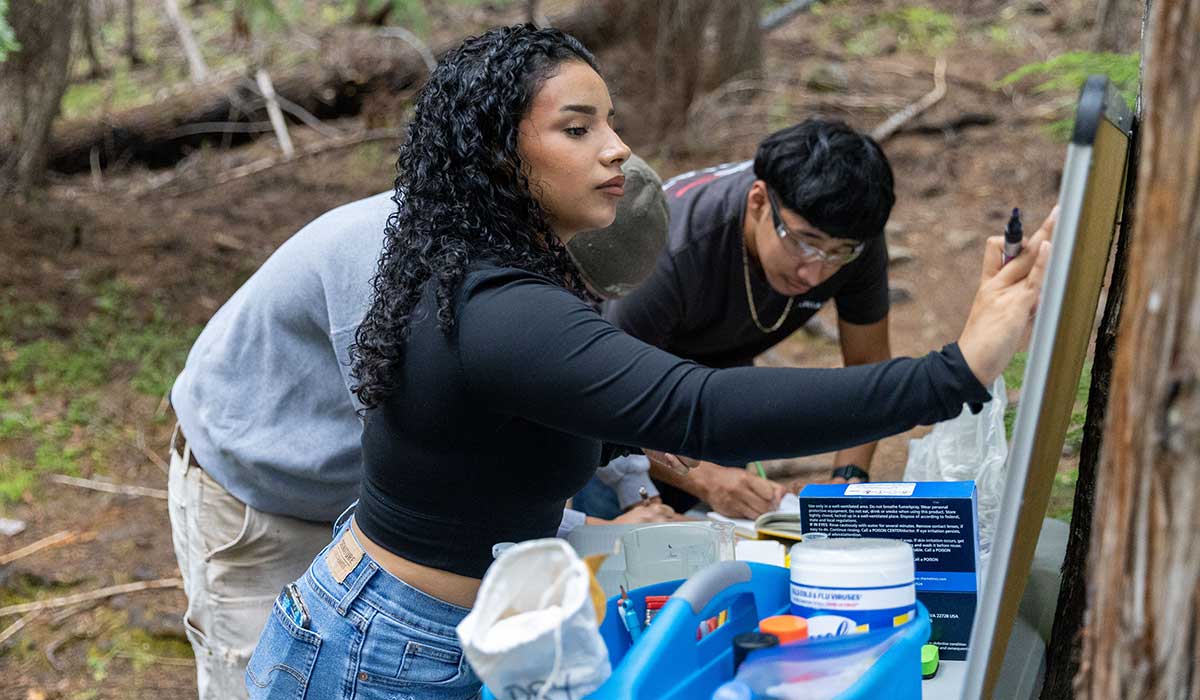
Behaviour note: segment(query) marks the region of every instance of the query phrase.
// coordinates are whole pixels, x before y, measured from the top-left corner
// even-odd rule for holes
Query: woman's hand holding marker
[[[990,237],[987,241],[980,285],[958,343],[964,359],[982,385],[989,386],[1008,364],[1031,325],[1040,294],[1051,250],[1050,239],[1059,214],[1056,206],[1038,230],[1026,243],[1021,254],[1004,264],[1004,236]]]

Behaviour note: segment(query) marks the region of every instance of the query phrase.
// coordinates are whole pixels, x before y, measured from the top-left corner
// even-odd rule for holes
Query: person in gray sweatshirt
[[[349,349],[371,300],[370,281],[376,272],[386,221],[400,206],[388,192],[342,206],[317,218],[284,243],[212,317],[192,348],[170,395],[178,421],[170,449],[169,510],[173,541],[188,601],[183,623],[195,653],[200,698],[227,700],[246,697],[243,672],[280,589],[300,576],[331,537],[331,524],[357,497],[362,472],[360,404],[351,389]],[[648,276],[666,239],[667,210],[658,175],[636,156],[625,165],[626,192],[612,227],[578,236],[569,249],[590,287],[599,297],[612,298],[628,292]],[[598,472],[628,509],[623,522],[668,520],[674,513],[660,502],[647,476],[646,458],[639,455],[624,458]],[[560,535],[586,520],[582,512],[565,510]]]

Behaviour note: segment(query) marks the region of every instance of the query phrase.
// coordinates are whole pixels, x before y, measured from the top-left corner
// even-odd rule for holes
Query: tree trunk
[[[1132,7],[1132,0],[1097,0],[1095,28],[1093,39],[1093,50],[1099,52],[1122,52],[1128,50],[1131,42],[1125,33]]]
[[[761,14],[761,0],[742,0],[738,2],[718,3],[716,16],[717,40],[717,51],[710,86],[716,87],[736,77],[751,74],[761,74],[763,70],[762,32],[760,28]]]
[[[235,0],[232,10],[231,19],[231,37],[234,45],[244,47],[250,44],[252,39],[252,30],[244,7],[241,1]]]
[[[191,78],[193,82],[198,84],[204,82],[208,76],[208,69],[194,37],[193,32],[180,11],[177,0],[163,0],[167,15],[176,32],[187,61]]]
[[[657,97],[654,116],[656,140],[669,146],[683,146],[688,110],[698,90],[702,76],[704,36],[708,16],[712,6],[712,0],[657,0],[646,4],[655,9],[654,36],[654,59],[655,71],[654,90]]]
[[[136,26],[136,0],[125,0],[125,41],[124,54],[130,66],[133,67],[143,64],[144,62],[137,49]]]
[[[79,8],[79,0],[43,0],[37,3],[20,1],[9,5],[8,20],[21,47],[0,64],[0,125],[10,125],[11,132],[1,136],[13,142],[5,145],[0,162],[0,192],[9,191],[26,194],[44,178],[48,144],[53,123],[58,114],[62,96],[68,84],[72,40]]]
[[[1068,700],[1075,697],[1074,682],[1079,673],[1082,638],[1087,607],[1088,559],[1094,516],[1098,466],[1112,384],[1112,376],[1121,312],[1125,296],[1130,243],[1137,214],[1136,207],[1143,95],[1139,87],[1130,138],[1130,151],[1127,162],[1126,187],[1121,208],[1122,214],[1116,237],[1112,274],[1103,315],[1097,333],[1093,358],[1092,376],[1069,533],[1053,627],[1047,649],[1046,674],[1040,700]],[[1143,41],[1145,37],[1145,16],[1143,16]]]
[[[363,24],[377,26],[381,26],[385,24],[393,8],[392,0],[382,0],[378,8],[372,10],[373,0],[356,0],[354,13],[351,21],[355,24]]]
[[[94,35],[93,9],[91,5],[91,0],[80,0],[80,31],[84,44],[85,53],[88,59],[89,65],[88,78],[94,80],[105,76],[106,72],[100,60],[95,46]]]
[[[1187,699],[1200,697],[1200,543],[1200,382],[1197,377],[1200,361],[1200,163],[1200,73],[1193,69],[1200,60],[1200,0],[1156,0],[1151,4],[1147,40],[1138,202],[1126,296],[1118,340],[1107,432],[1099,469],[1097,511],[1104,514],[1093,532],[1090,563],[1089,603],[1077,689],[1087,698]]]
[[[1117,234],[1112,274],[1102,318],[1097,331],[1085,421],[1068,540],[1051,638],[1047,648],[1046,673],[1040,700],[1067,700],[1074,697],[1073,682],[1079,670],[1081,635],[1085,620],[1088,573],[1087,561],[1094,514],[1097,471],[1112,383],[1112,375],[1120,315],[1124,299],[1132,224],[1135,217],[1137,182],[1139,123],[1135,120],[1132,133],[1122,217]]]
[[[235,79],[198,85],[160,102],[109,115],[100,120],[91,118],[64,123],[57,129],[50,157],[51,167],[62,172],[88,171],[90,154],[95,149],[104,168],[111,167],[114,162],[135,161],[155,167],[170,166],[206,141],[221,136],[219,126],[206,133],[197,133],[193,125],[263,120],[263,111],[247,107],[262,101],[244,75]],[[322,119],[357,114],[364,96],[375,90],[402,90],[410,87],[426,76],[425,62],[413,52],[395,51],[375,30],[342,28],[322,38],[319,61],[278,69],[271,75],[275,94]],[[241,142],[251,138],[242,132],[230,140]],[[450,47],[442,46],[438,55]]]
[[[62,172],[88,171],[93,148],[103,168],[111,167],[115,162],[137,161],[157,168],[172,165],[211,136],[187,132],[182,127],[199,123],[231,121],[231,113],[243,121],[261,118],[244,112],[241,108],[258,97],[243,86],[244,76],[221,83],[190,87],[154,104],[96,118],[80,119],[59,125],[49,155],[50,167]],[[272,80],[277,94],[320,118],[358,114],[364,97],[374,90],[400,91],[414,87],[428,73],[422,59],[412,52],[394,50],[373,30],[358,28],[335,28],[321,36],[321,60],[277,70]],[[584,3],[573,14],[557,16],[551,24],[577,36],[587,36],[595,48],[624,37],[626,14],[607,14],[614,1]],[[430,48],[437,57],[461,42],[455,40]],[[0,163],[10,155],[11,144],[0,142]],[[7,101],[0,98],[0,124],[10,123],[1,117]],[[232,141],[249,139],[245,133],[229,136]]]
[[[655,16],[650,2],[643,3],[639,0],[590,0],[582,3],[572,14],[550,18],[550,25],[570,34],[576,38],[592,51],[607,45],[617,43],[628,37],[628,33],[647,22],[653,23]]]
[[[352,23],[359,24],[367,23],[370,17],[371,11],[371,0],[355,0],[354,11],[351,20]]]

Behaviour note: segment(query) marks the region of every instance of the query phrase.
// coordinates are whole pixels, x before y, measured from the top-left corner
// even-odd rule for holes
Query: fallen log
[[[249,71],[210,77],[208,81],[177,92],[158,102],[102,117],[64,121],[56,124],[49,149],[48,164],[52,171],[72,173],[106,169],[118,164],[137,162],[153,167],[170,167],[201,146],[225,138],[233,145],[254,139],[255,133],[199,133],[188,125],[210,123],[249,123],[265,121],[266,108]],[[429,55],[387,35],[389,28],[338,27],[319,37],[318,59],[290,66],[271,66],[271,75],[280,105],[297,107],[320,120],[358,115],[365,96],[377,90],[398,93],[411,89],[427,77]],[[618,30],[626,14],[622,2],[608,4],[587,2],[571,14],[551,19],[551,24],[577,36],[592,49],[624,38]],[[461,42],[457,40],[431,48],[429,53],[438,58]]]
[[[57,125],[50,146],[49,165],[52,170],[67,173],[87,171],[97,157],[101,168],[132,160],[154,167],[170,166],[215,136],[185,128],[189,124],[262,122],[266,106],[248,74],[235,76],[198,85],[167,100],[110,115],[98,121],[77,119]],[[426,68],[421,56],[393,41],[378,37],[377,30],[339,29],[321,37],[320,59],[277,69],[272,76],[276,95],[320,119],[357,115],[365,95],[375,90],[404,90],[425,77]],[[233,143],[249,140],[254,135],[242,132],[231,137]]]

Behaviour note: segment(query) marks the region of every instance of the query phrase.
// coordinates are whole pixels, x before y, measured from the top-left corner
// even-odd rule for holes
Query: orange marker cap
[[[759,629],[762,633],[776,636],[781,644],[786,644],[807,639],[808,635],[808,624],[805,618],[792,615],[779,615],[766,618],[760,621]]]

